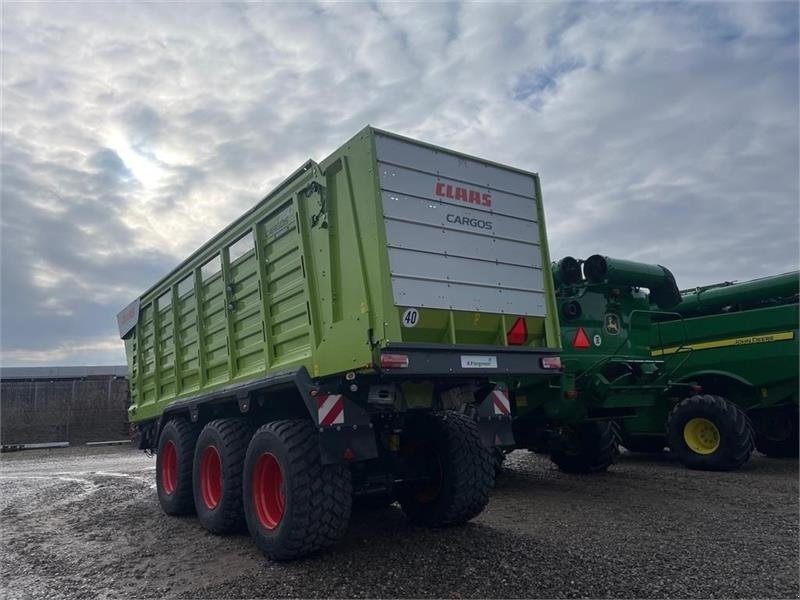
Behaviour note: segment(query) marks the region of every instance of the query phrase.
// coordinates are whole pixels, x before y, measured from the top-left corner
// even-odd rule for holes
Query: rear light
[[[577,398],[578,396],[578,391],[573,389],[571,390],[566,390],[564,393],[564,397],[569,400],[573,400]]]
[[[574,337],[572,344],[574,348],[579,349],[585,349],[591,346],[589,339],[583,327],[579,327]]]
[[[380,363],[382,368],[386,369],[401,368],[407,368],[409,365],[409,359],[407,355],[397,354],[381,354]]]
[[[558,370],[562,369],[561,357],[555,356],[553,357],[545,357],[541,358],[541,368],[548,370]]]
[[[527,342],[528,334],[527,324],[524,317],[519,317],[514,323],[507,333],[507,341],[508,345],[523,345]]]

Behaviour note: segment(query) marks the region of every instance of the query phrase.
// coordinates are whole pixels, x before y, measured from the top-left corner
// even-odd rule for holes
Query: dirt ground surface
[[[798,598],[798,462],[771,460],[758,455],[736,473],[691,472],[665,457],[624,454],[606,475],[576,476],[559,473],[546,458],[519,451],[510,455],[487,510],[470,525],[431,531],[409,525],[398,507],[355,513],[346,539],[330,550],[290,564],[266,561],[246,535],[214,536],[202,529],[195,518],[166,517],[159,508],[154,485],[154,459],[127,447],[22,452],[0,456],[0,569],[5,598],[428,597],[458,598],[573,597]]]

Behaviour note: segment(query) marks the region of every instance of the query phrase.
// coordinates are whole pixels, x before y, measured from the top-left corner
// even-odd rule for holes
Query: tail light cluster
[[[407,368],[409,365],[409,356],[402,354],[393,354],[383,353],[380,358],[380,364],[382,369],[388,369]]]
[[[552,356],[550,357],[543,357],[540,362],[543,369],[550,370],[562,370],[562,364],[560,356]]]

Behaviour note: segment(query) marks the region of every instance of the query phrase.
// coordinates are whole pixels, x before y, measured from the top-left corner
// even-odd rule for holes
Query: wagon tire
[[[411,522],[428,527],[439,527],[463,523],[479,515],[487,505],[490,491],[494,484],[494,460],[491,450],[483,446],[475,422],[463,414],[450,411],[439,413],[419,413],[410,417],[407,423],[405,434],[401,436],[401,455],[413,464],[432,469],[427,482],[401,485],[398,490],[398,500],[402,509]]]
[[[550,459],[562,472],[573,474],[592,474],[605,472],[615,462],[619,452],[618,435],[615,423],[611,421],[590,421],[567,427],[562,433],[564,437],[552,451]]]
[[[259,428],[251,439],[246,452],[243,473],[243,501],[245,518],[251,537],[264,554],[274,560],[289,560],[298,558],[332,545],[343,537],[349,522],[352,503],[352,485],[350,467],[344,464],[321,465],[318,432],[309,420],[282,420],[269,423]]]
[[[668,441],[671,452],[689,468],[698,470],[721,471],[728,471],[737,469],[749,459],[754,449],[754,436],[749,420],[743,411],[733,403],[720,396],[705,394],[687,398],[678,403],[671,412],[667,421]]]
[[[244,529],[244,515],[242,501],[242,471],[247,447],[253,431],[246,419],[236,418],[212,420],[202,430],[197,440],[194,456],[193,477],[193,490],[194,502],[199,522],[211,532],[219,534],[240,531]]]
[[[156,462],[156,483],[158,499],[163,511],[167,514],[173,516],[191,514],[194,510],[192,475],[194,451],[200,428],[183,419],[171,419],[164,426],[159,437]]]

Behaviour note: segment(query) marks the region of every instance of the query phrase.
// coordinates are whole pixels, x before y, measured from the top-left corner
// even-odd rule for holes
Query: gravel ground
[[[693,473],[664,457],[623,456],[607,475],[572,476],[559,473],[546,459],[524,452],[512,453],[487,510],[470,525],[434,531],[408,525],[398,507],[355,514],[347,537],[333,549],[301,561],[279,564],[264,559],[245,535],[217,537],[206,533],[194,518],[172,518],[161,514],[154,490],[154,459],[126,447],[21,452],[0,456],[0,572],[6,598],[397,597],[492,598],[631,597],[798,598],[798,461],[773,461],[757,455],[738,473]]]

